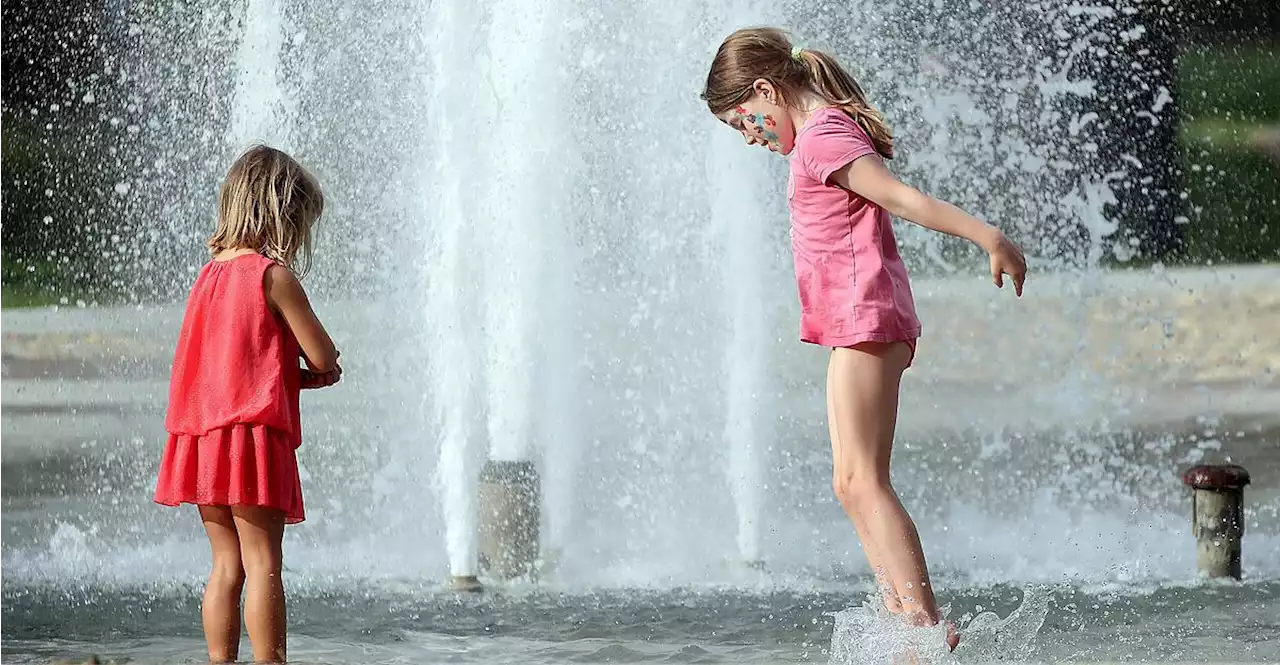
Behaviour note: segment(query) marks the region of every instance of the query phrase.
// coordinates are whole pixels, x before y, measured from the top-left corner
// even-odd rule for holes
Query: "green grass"
[[[23,263],[4,256],[0,273],[0,307],[6,309],[28,307],[46,306],[60,303],[64,297],[71,303],[83,299],[79,291],[58,271],[57,267],[49,263]]]
[[[1190,222],[1185,230],[1186,244],[1180,262],[1190,264],[1280,261],[1280,161],[1260,150],[1255,139],[1259,130],[1280,129],[1280,45],[1265,43],[1220,45],[1183,54],[1179,60],[1181,162]]]
[[[88,126],[70,123],[55,130],[43,129],[43,119],[6,108],[3,114],[0,153],[3,163],[3,270],[0,285],[0,306],[7,308],[57,304],[65,299],[72,303],[102,301],[113,295],[102,284],[102,239],[115,231],[113,221],[123,217],[108,214],[86,220],[83,210],[109,211],[111,175],[95,159],[107,152],[101,136]]]
[[[1228,121],[1265,122],[1280,122],[1280,51],[1280,44],[1267,42],[1220,45],[1193,50],[1179,55],[1178,78],[1180,112],[1184,120],[1197,121],[1219,119]]]
[[[0,306],[7,309],[48,306],[59,302],[59,297],[51,291],[45,288],[22,284],[13,285],[3,284],[0,288]]]
[[[1181,128],[1183,142],[1189,148],[1211,148],[1221,150],[1237,150],[1256,151],[1255,143],[1258,132],[1263,129],[1280,127],[1280,121],[1270,124],[1249,120],[1234,120],[1222,118],[1211,118],[1183,121]]]
[[[1184,127],[1181,137],[1185,186],[1188,196],[1190,222],[1186,229],[1186,256],[1194,263],[1280,261],[1280,161],[1254,146],[1251,138],[1257,126],[1246,123],[1235,125],[1218,123],[1191,123]]]

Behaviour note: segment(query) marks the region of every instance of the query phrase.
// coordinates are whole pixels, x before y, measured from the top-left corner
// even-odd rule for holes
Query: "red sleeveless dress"
[[[299,400],[301,375],[299,346],[294,335],[269,307],[264,290],[265,273],[275,262],[253,253],[224,261],[210,261],[200,272],[190,294],[174,358],[165,425],[169,436],[160,465],[154,501],[171,507],[184,503],[225,506],[246,505],[274,508],[285,512],[287,524],[305,520],[301,486],[295,450],[301,443]]]

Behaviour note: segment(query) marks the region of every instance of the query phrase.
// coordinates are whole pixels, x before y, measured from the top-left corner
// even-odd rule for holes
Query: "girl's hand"
[[[1016,296],[1021,297],[1027,268],[1024,256],[1019,248],[1005,237],[1004,234],[993,228],[994,232],[990,240],[983,245],[990,255],[990,268],[994,284],[999,288],[1003,288],[1003,274],[1009,274],[1013,280]]]
[[[340,366],[335,366],[335,368],[329,372],[319,373],[303,368],[300,370],[302,374],[300,387],[303,389],[317,389],[332,386],[341,380],[342,370]]]

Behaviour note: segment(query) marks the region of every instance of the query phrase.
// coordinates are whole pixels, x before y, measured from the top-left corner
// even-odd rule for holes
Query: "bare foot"
[[[949,651],[954,652],[960,641],[960,635],[957,625],[951,621],[944,621],[946,630],[944,639]],[[931,619],[927,612],[915,612],[902,616],[910,623],[920,627],[938,625],[940,617]],[[905,652],[896,656],[893,660],[894,665],[918,665],[919,661],[914,649],[908,648]]]
[[[960,641],[960,635],[956,626],[953,622],[948,621],[946,624],[946,635],[945,639],[950,651],[954,651],[957,647]]]

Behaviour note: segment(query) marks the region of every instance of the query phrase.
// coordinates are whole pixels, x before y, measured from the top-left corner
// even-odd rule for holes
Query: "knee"
[[[270,546],[246,547],[242,546],[241,555],[245,572],[250,576],[273,575],[278,577],[282,569],[282,558],[279,550]]]
[[[875,473],[837,472],[833,478],[833,491],[846,512],[856,516],[867,514],[887,496],[891,495],[893,491],[888,478]]]
[[[244,583],[245,571],[239,556],[222,556],[214,558],[211,576],[211,583],[227,586],[238,587]]]

